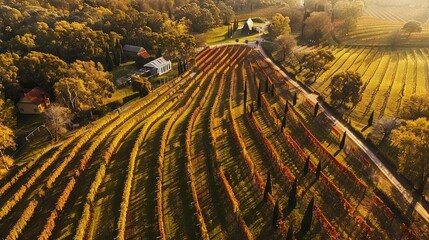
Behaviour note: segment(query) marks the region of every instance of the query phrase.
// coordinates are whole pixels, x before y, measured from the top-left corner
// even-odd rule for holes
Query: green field
[[[153,91],[148,96],[132,101],[121,107],[121,111],[112,113],[71,134],[56,146],[46,145],[38,155],[29,157],[22,153],[21,165],[0,181],[0,237],[17,236],[26,239],[42,238],[65,239],[104,239],[108,238],[129,239],[201,239],[277,239],[285,237],[289,226],[293,225],[297,237],[303,235],[298,230],[311,197],[315,199],[311,229],[302,239],[323,239],[334,236],[343,239],[371,238],[398,239],[405,236],[402,227],[421,238],[427,237],[429,233],[427,226],[417,214],[407,212],[408,204],[371,162],[361,162],[367,157],[347,139],[345,151],[338,151],[338,138],[332,125],[323,120],[323,112],[314,120],[307,100],[298,92],[256,51],[245,45],[206,48],[197,56],[195,65],[188,72]],[[286,118],[287,125],[283,131],[279,131],[285,103],[296,91],[299,100],[296,106],[290,105]],[[289,191],[297,178],[297,204],[295,208],[287,208]],[[273,229],[272,216],[276,199],[280,205],[278,229]],[[265,203],[262,199],[268,172],[271,176],[272,190]],[[318,161],[324,161],[319,179],[315,178]],[[308,174],[303,173],[306,157],[310,156]],[[256,110],[250,115],[244,112],[245,106],[249,111],[252,102]],[[265,88],[267,80],[269,87],[274,86],[274,96]],[[244,84],[247,90],[247,98],[244,104]],[[262,106],[257,110],[258,97]],[[258,88],[263,92],[259,97]]]

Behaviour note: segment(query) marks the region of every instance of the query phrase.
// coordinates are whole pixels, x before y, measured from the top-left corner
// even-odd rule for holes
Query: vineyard
[[[48,147],[0,182],[0,239],[137,239],[282,239],[293,231],[295,236],[305,239],[421,239],[429,237],[428,223],[416,213],[408,209],[409,205],[360,150],[346,139],[344,150],[338,154],[338,144],[342,134],[325,119],[322,111],[316,112],[317,117],[313,117],[314,104],[305,98],[257,51],[244,44],[206,48],[198,54],[191,69],[179,77],[158,88],[145,97],[135,100],[75,133],[53,148]],[[384,109],[382,116],[394,115],[402,92],[406,95],[418,91],[426,91],[429,83],[427,65],[417,64],[416,58],[428,59],[427,49],[392,51],[382,56],[379,51],[363,48],[336,50],[337,60],[332,68],[357,68],[363,73],[366,84],[363,101],[352,113],[356,118],[364,115],[367,103],[375,103],[369,110]],[[313,217],[308,232],[301,223],[308,213]],[[323,90],[327,85],[328,71],[316,85]],[[406,71],[407,77],[400,76],[400,71]],[[392,97],[378,97],[379,93]],[[266,182],[272,186],[268,192]]]
[[[428,10],[422,7],[418,7],[396,6],[382,6],[370,5],[365,7],[364,11],[364,15],[396,22],[403,22],[403,23],[414,20],[416,21],[423,22],[423,23],[428,22],[429,18],[429,14]]]
[[[402,29],[402,28],[406,22],[414,20],[422,23],[422,31],[414,33],[408,36],[408,33],[403,33],[400,42],[399,40],[400,45],[423,47],[421,46],[428,47],[429,31],[429,12],[422,8],[392,7],[387,7],[367,6],[364,11],[364,15],[358,19],[355,29],[344,35],[340,35],[341,44],[346,45],[380,46],[390,46],[392,41],[391,37],[394,32]]]
[[[411,49],[407,48],[401,48],[396,50],[392,50],[388,48],[373,48],[357,47],[355,48],[344,48],[332,49],[336,59],[331,65],[329,70],[322,75],[313,86],[316,91],[322,94],[325,98],[329,99],[329,86],[330,80],[335,73],[346,71],[355,71],[361,74],[363,85],[361,89],[362,95],[361,101],[355,106],[351,108],[347,115],[352,120],[359,124],[365,124],[365,120],[373,110],[376,117],[373,119],[390,118],[397,117],[404,99],[414,94],[427,94],[429,90],[429,53],[428,49],[422,48]]]

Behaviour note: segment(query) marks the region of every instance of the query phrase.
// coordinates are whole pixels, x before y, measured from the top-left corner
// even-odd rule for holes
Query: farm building
[[[140,57],[141,58],[146,59],[150,57],[150,55],[143,47],[131,45],[125,45],[123,48],[124,55],[131,59],[135,60],[136,59]]]
[[[171,61],[168,61],[162,57],[160,57],[144,65],[144,68],[150,69],[150,73],[154,75],[161,75],[170,71],[171,69]]]
[[[242,29],[242,34],[250,34],[252,32],[253,28],[253,22],[251,18],[249,18],[245,23]]]
[[[48,97],[48,93],[42,89],[38,87],[36,87],[26,93],[24,93],[24,95],[19,101],[17,104],[20,113],[25,114],[38,114],[43,113],[46,108],[50,105],[50,101]]]

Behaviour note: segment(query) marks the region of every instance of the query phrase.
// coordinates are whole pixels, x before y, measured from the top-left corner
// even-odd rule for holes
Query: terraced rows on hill
[[[305,239],[350,239],[367,238],[395,239],[428,236],[428,230],[417,216],[394,211],[378,197],[377,186],[373,181],[375,166],[362,164],[363,153],[356,152],[346,161],[334,156],[319,135],[310,131],[321,124],[306,115],[307,104],[301,96],[297,105],[287,104],[295,91],[283,76],[278,72],[255,50],[245,45],[205,48],[196,58],[195,64],[188,72],[152,92],[147,96],[129,103],[117,111],[81,129],[52,149],[48,148],[14,175],[7,177],[0,187],[0,237],[35,239],[107,239],[157,239],[276,239],[285,238],[290,225],[297,236],[301,236],[300,224],[309,203],[314,197],[313,219],[310,231],[305,235]],[[287,207],[294,180],[297,186],[297,207]],[[272,193],[263,201],[266,180],[269,173],[272,181]],[[273,229],[273,212],[277,202],[279,208],[278,229]],[[317,174],[316,165],[323,161],[321,174]],[[281,127],[282,119],[287,127]],[[328,131],[331,140],[334,134]],[[307,161],[308,171],[304,170]]]
[[[388,48],[357,47],[351,48],[331,49],[336,57],[335,61],[331,64],[330,69],[323,74],[312,87],[326,98],[329,98],[330,91],[329,86],[330,81],[335,73],[349,71],[355,71],[361,74],[363,83],[361,90],[362,95],[361,100],[356,106],[353,106],[347,114],[352,120],[360,124],[364,124],[370,113],[374,111],[376,119],[397,117],[402,105],[403,100],[414,94],[423,95],[429,93],[429,71],[428,64],[429,54],[428,49],[424,48],[411,49],[407,48],[393,50]]]

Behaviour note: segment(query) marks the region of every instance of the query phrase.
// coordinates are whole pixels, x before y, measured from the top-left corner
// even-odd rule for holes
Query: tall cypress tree
[[[108,71],[112,71],[114,67],[114,65],[112,57],[108,48],[109,47],[105,47],[105,60],[106,68]]]
[[[289,193],[288,206],[288,208],[293,209],[295,208],[297,202],[296,198],[297,190],[297,179],[296,177],[293,183],[292,187]]]
[[[293,227],[292,223],[290,223],[287,234],[286,239],[287,240],[293,240]]]
[[[274,96],[274,92],[275,94],[274,89],[274,84],[272,84],[271,87],[271,94],[273,98]]]
[[[305,212],[303,219],[301,223],[301,233],[304,234],[308,232],[310,230],[312,221],[313,213],[314,201],[314,197],[313,197],[308,205],[308,206]]]
[[[289,103],[287,99],[286,102],[285,107],[284,114],[287,114],[289,107]]]
[[[182,62],[180,59],[178,62],[178,73],[180,76],[183,72],[182,71]]]
[[[271,180],[270,174],[268,171],[268,175],[265,187],[263,201],[266,202],[267,202],[268,198],[268,194],[271,194],[272,193],[272,189]]]
[[[259,84],[258,91],[257,102],[257,104],[258,110],[261,106],[262,97],[261,94],[262,94],[261,91],[261,84]]]
[[[318,180],[320,176],[321,172],[322,164],[321,165],[321,160],[320,160],[317,167],[316,174],[316,180]]]
[[[286,114],[283,116],[281,128],[284,129],[286,126]]]
[[[273,228],[276,229],[277,229],[277,223],[279,215],[279,204],[277,199],[276,201],[273,212]]]
[[[343,148],[345,144],[346,136],[346,132],[344,132],[343,136],[340,143],[339,148],[340,150],[343,149]]]
[[[314,108],[314,117],[316,117],[319,109],[319,103],[317,102]]]
[[[307,156],[307,157],[304,168],[304,174],[305,176],[308,172],[309,168],[310,156]]]
[[[374,111],[373,110],[368,120],[368,126],[372,126],[373,122],[374,115]]]
[[[158,46],[157,51],[156,57],[158,58],[162,56],[162,54],[161,47],[159,47]]]
[[[246,108],[247,96],[247,84],[245,83],[247,83],[245,80],[244,91],[244,101],[243,105],[244,109],[244,112],[246,112]]]
[[[293,106],[295,106],[297,102],[297,94],[295,91],[293,98]]]

